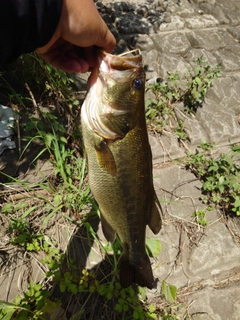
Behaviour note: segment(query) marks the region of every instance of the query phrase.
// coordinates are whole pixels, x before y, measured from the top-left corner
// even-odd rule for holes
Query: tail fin
[[[127,254],[123,254],[120,260],[120,282],[122,287],[125,288],[130,286],[134,283],[139,285],[143,287],[145,286],[151,289],[153,288],[153,284],[154,282],[152,270],[149,258],[147,254],[144,255],[141,265],[131,265],[128,257]]]

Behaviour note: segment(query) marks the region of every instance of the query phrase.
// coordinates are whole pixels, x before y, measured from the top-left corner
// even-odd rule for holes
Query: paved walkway
[[[186,130],[190,138],[187,148],[193,152],[203,140],[217,144],[219,153],[225,151],[230,143],[240,142],[240,5],[240,0],[181,0],[132,1],[111,3],[104,1],[105,7],[99,2],[98,7],[118,40],[117,52],[125,49],[126,43],[142,50],[148,80],[156,77],[167,78],[167,72],[179,72],[182,76],[200,55],[212,66],[222,63],[222,75],[209,91],[203,107],[198,110],[195,117],[185,119]],[[191,215],[196,210],[205,209],[205,205],[199,200],[201,196],[201,184],[195,176],[170,160],[179,158],[185,155],[185,149],[179,146],[177,139],[170,132],[157,137],[150,137],[153,152],[155,188],[164,206],[164,224],[160,234],[156,236],[161,241],[162,251],[158,260],[154,262],[154,274],[160,278],[159,287],[163,279],[177,286],[183,300],[189,304],[189,313],[193,319],[240,320],[240,252],[239,237],[233,237],[228,224],[215,210],[208,213],[207,218],[209,225],[204,229],[196,225]],[[160,287],[148,294],[151,297],[156,296],[159,292]]]

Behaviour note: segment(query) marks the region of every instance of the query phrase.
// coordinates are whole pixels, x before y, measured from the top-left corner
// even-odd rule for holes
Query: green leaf
[[[2,309],[6,310],[9,309],[9,310],[13,309],[15,310],[19,308],[19,306],[13,303],[11,303],[4,301],[0,300],[0,310],[4,310]]]
[[[123,306],[120,304],[116,304],[115,306],[115,310],[119,312],[122,312]]]
[[[150,99],[148,99],[147,101],[146,99],[145,106],[147,109],[152,103]]]
[[[66,290],[66,284],[62,282],[60,284],[60,290],[61,292],[65,292]]]
[[[234,206],[235,208],[239,208],[240,206],[240,199],[237,195],[235,199]]]
[[[209,172],[213,171],[217,171],[219,168],[217,164],[213,164],[215,165],[209,166],[208,171]]]
[[[146,288],[144,287],[138,286],[138,292],[143,300],[147,299],[146,298]]]
[[[32,243],[28,243],[27,246],[27,251],[33,251],[35,248],[33,244]]]
[[[30,208],[21,216],[21,219],[24,219],[26,217],[36,209],[40,206],[34,206]]]
[[[221,184],[223,184],[225,179],[224,176],[220,176],[219,180],[219,184],[223,185]]]
[[[155,306],[151,304],[149,307],[149,312],[151,313],[155,312],[156,308]]]
[[[56,194],[54,198],[54,202],[55,206],[59,206],[61,204],[62,200],[62,196],[60,194]]]
[[[5,316],[4,314],[2,318],[1,313],[0,316],[1,318],[0,319],[3,320],[11,320],[12,319],[12,315],[14,314],[16,310],[8,310],[7,312],[5,308],[4,310]]]
[[[222,185],[218,185],[218,188],[221,194],[222,193],[224,192],[224,186]]]
[[[202,85],[202,82],[200,78],[198,77],[195,78],[196,83],[200,86]]]
[[[112,291],[107,291],[105,295],[106,299],[108,300],[112,299],[113,295]]]
[[[2,213],[12,213],[14,209],[13,204],[14,203],[9,203],[5,204],[2,208]]]
[[[99,294],[101,295],[105,295],[107,291],[106,285],[102,284],[103,285],[99,285],[99,287],[97,289]]]
[[[50,148],[53,140],[54,140],[54,138],[53,134],[49,133],[47,133],[44,138],[44,142],[46,145],[46,146]]]
[[[129,310],[129,307],[127,303],[124,303],[123,306],[123,311],[126,312]]]
[[[61,136],[59,140],[62,142],[67,144],[67,139],[65,137]]]
[[[153,257],[156,257],[161,251],[161,243],[158,239],[150,238],[146,237],[146,250],[149,255]]]
[[[163,281],[162,284],[162,289],[161,287],[162,291],[161,289],[163,296],[164,294],[165,299],[171,302],[175,302],[176,300],[177,290],[176,286],[170,284],[165,281]]]
[[[26,310],[26,309],[18,305],[11,303],[3,301],[0,300],[0,311],[3,311],[4,313],[3,318],[1,314],[0,313],[1,319],[2,320],[11,320],[12,318],[12,316],[16,310],[20,309],[22,310]]]
[[[153,104],[157,105],[158,103],[158,102],[155,98],[151,100],[152,104]]]

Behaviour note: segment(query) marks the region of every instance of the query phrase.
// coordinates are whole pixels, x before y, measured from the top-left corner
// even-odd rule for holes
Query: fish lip
[[[126,52],[125,52],[119,55],[114,55],[110,54],[103,50],[99,50],[98,55],[98,57],[100,72],[107,73],[112,69],[117,70],[122,70],[120,71],[131,69],[135,69],[141,66],[142,64],[142,57],[140,49],[136,49]],[[104,69],[104,65],[101,63],[104,62],[106,69],[105,71]],[[138,53],[134,56],[133,54],[134,52]]]

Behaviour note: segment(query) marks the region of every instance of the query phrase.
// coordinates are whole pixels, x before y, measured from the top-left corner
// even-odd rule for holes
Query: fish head
[[[129,131],[135,127],[138,121],[138,117],[144,115],[145,72],[142,63],[142,55],[138,52],[135,56],[131,52],[116,56],[109,54],[101,50],[98,57],[99,61],[99,67],[93,70],[88,82],[89,90],[86,100],[87,105],[86,107],[87,117],[92,130],[102,137],[109,140],[113,140],[124,137]]]
[[[102,97],[104,105],[108,105],[115,110],[132,110],[136,113],[138,108],[139,102],[144,95],[145,83],[145,73],[142,64],[142,56],[139,54],[134,56],[125,54],[118,56],[107,54],[105,52],[101,52],[99,56],[101,60],[99,71],[99,77],[101,80],[103,88],[103,97]]]

